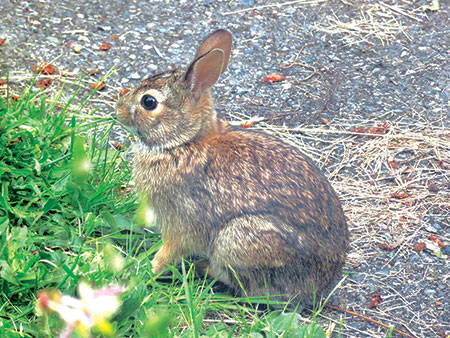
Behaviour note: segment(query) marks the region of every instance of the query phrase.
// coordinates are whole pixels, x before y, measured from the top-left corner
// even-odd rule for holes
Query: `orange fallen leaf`
[[[373,135],[377,134],[375,135],[381,135],[385,134],[385,130],[383,128],[375,127],[371,127],[370,129],[369,127],[368,133]]]
[[[241,123],[241,127],[245,128],[249,128],[253,126],[251,125],[253,125],[255,121],[250,120],[246,120],[248,121],[245,121]]]
[[[441,306],[443,304],[441,302],[437,301],[435,301],[435,305],[437,306]]]
[[[379,242],[378,241],[377,245],[379,248],[387,251],[392,251],[396,248],[393,246],[385,243]]]
[[[111,48],[111,44],[107,42],[104,42],[100,45],[99,50],[104,51],[106,51],[110,49]]]
[[[390,196],[397,199],[403,199],[409,197],[409,195],[403,192],[401,193],[394,193]]]
[[[111,37],[111,41],[112,40],[114,41],[118,39],[118,36],[116,35],[112,35]]]
[[[419,252],[423,251],[426,247],[426,243],[422,242],[417,243],[414,247],[414,250],[418,252]]]
[[[328,125],[329,124],[329,120],[325,118],[323,118],[321,119],[323,124]]]
[[[436,235],[432,234],[430,234],[428,238],[430,240],[437,244],[438,244],[439,247],[444,247],[445,245],[443,241],[439,239]]]
[[[366,129],[363,127],[358,127],[360,128],[355,128],[351,130],[351,132],[356,133],[366,133]],[[361,136],[363,135],[359,135],[357,136]]]
[[[399,168],[397,164],[396,163],[392,161],[388,161],[388,166],[394,169],[398,169]]]
[[[3,46],[5,44],[6,40],[6,38],[0,38],[0,46]]]
[[[44,79],[46,80],[38,81],[37,84],[38,84],[40,88],[45,88],[51,85],[52,82],[51,79]]]
[[[283,75],[271,73],[263,79],[265,82],[270,83],[281,81],[285,79],[286,77]]]
[[[0,80],[0,85],[5,85],[7,82],[4,80]]]
[[[125,88],[121,90],[119,94],[121,96],[122,96],[129,92],[130,90],[130,88]]]
[[[42,73],[40,74],[47,75],[51,75],[55,73],[55,69],[53,65],[45,63],[42,64],[42,65],[38,67],[36,66],[32,66],[32,70],[35,72]]]
[[[104,88],[106,85],[106,83],[104,82],[99,82],[101,83],[93,84],[92,83],[91,88],[94,89],[100,90]]]
[[[383,300],[379,293],[373,295],[370,303],[369,306],[373,308],[374,307],[375,307],[379,304],[383,302]]]
[[[374,135],[382,135],[386,134],[387,130],[388,130],[389,126],[388,122],[384,122],[376,125],[378,126],[369,128],[368,133]]]

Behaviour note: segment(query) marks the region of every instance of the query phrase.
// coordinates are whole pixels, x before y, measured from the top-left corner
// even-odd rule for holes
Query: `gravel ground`
[[[306,126],[317,129],[343,125],[345,130],[373,123],[387,122],[408,126],[410,131],[425,125],[440,131],[450,127],[450,47],[449,0],[440,0],[441,10],[425,11],[423,6],[430,5],[431,0],[403,1],[399,0],[283,1],[232,0],[224,1],[134,1],[45,0],[26,2],[1,0],[0,38],[7,39],[0,48],[0,80],[5,78],[5,70],[9,71],[13,87],[19,88],[30,75],[32,66],[45,62],[53,64],[58,70],[48,90],[54,90],[96,68],[100,73],[86,78],[86,88],[98,81],[114,66],[115,71],[106,80],[106,89],[96,95],[97,107],[103,114],[113,114],[112,106],[120,88],[133,87],[147,74],[190,63],[200,39],[217,28],[228,28],[234,35],[234,50],[228,70],[214,89],[219,112],[225,119],[234,120],[241,116],[264,117],[261,127],[277,132]],[[382,215],[373,215],[370,224],[361,225],[358,216],[349,211],[348,215],[352,225],[353,245],[347,268],[352,274],[343,283],[333,304],[392,325],[414,337],[447,337],[450,333],[449,261],[426,252],[416,252],[411,248],[421,237],[434,234],[448,243],[450,239],[448,200],[447,207],[414,211],[420,221],[399,234],[408,240],[392,251],[379,249],[371,236],[375,235],[393,241],[399,232],[391,228],[392,220],[384,221]],[[352,315],[327,310],[326,316],[336,320],[343,314],[346,325],[342,330],[342,335],[364,337],[385,337],[387,330]],[[444,172],[433,176],[439,187],[438,196],[450,197],[449,174]],[[348,191],[337,181],[333,181],[343,198],[345,210],[351,210],[351,200],[344,197]],[[323,144],[297,133],[295,137],[301,144],[316,146]],[[270,73],[285,75],[285,80],[269,84],[263,80]],[[372,309],[369,304],[374,294],[380,294],[384,301]],[[320,163],[330,176],[333,170],[318,154]],[[444,139],[443,151],[450,149],[450,141],[447,133]],[[102,43],[110,43],[110,50],[99,50]],[[442,251],[450,255],[447,245]]]

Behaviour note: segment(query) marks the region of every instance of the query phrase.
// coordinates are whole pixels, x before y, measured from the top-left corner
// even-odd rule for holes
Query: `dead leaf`
[[[414,250],[418,252],[419,252],[423,251],[426,247],[426,244],[424,242],[420,242],[418,243],[414,246]]]
[[[248,120],[241,123],[241,125],[242,128],[248,128],[252,127],[255,122],[256,121],[250,120]]]
[[[5,85],[7,82],[4,80],[0,80],[0,85]]]
[[[392,161],[388,161],[388,166],[394,169],[398,169],[399,168],[397,164],[396,163]]]
[[[323,124],[328,125],[329,124],[329,120],[325,118],[323,118],[321,119]]]
[[[390,196],[393,198],[400,199],[404,199],[410,196],[404,192],[400,192],[402,193],[394,193]]]
[[[6,41],[6,38],[0,38],[0,46],[4,46]]]
[[[445,245],[443,241],[439,239],[436,235],[432,234],[430,234],[428,238],[430,240],[437,244],[440,247],[444,247]]]
[[[106,51],[110,49],[111,48],[111,44],[107,42],[104,42],[100,45],[99,50],[104,51]]]
[[[52,82],[51,79],[44,79],[46,80],[38,81],[37,84],[38,84],[40,88],[45,88],[51,85]]]
[[[353,133],[362,133],[360,134],[366,133],[366,129],[363,127],[358,127],[360,128],[355,128],[350,131]],[[362,135],[358,135],[358,137],[364,136]]]
[[[286,77],[283,75],[271,73],[269,73],[264,79],[265,82],[270,83],[281,81],[285,79]]]
[[[379,242],[378,241],[377,245],[379,248],[387,251],[392,251],[396,248],[393,246],[385,243]]]
[[[387,130],[388,130],[389,126],[388,122],[384,122],[376,125],[378,126],[369,128],[368,133],[372,135],[382,135],[386,134]]]
[[[118,36],[116,35],[112,35],[111,37],[111,41],[112,40],[114,41],[118,39]]]
[[[374,294],[372,297],[371,301],[369,305],[371,308],[372,306],[372,308],[377,306],[378,305],[383,302],[383,300],[380,295],[381,294]]]
[[[104,82],[99,82],[101,83],[93,84],[91,86],[92,89],[102,90],[106,85],[106,83]]]
[[[32,70],[35,72],[40,73],[44,75],[51,75],[55,73],[55,69],[53,65],[45,63],[42,64],[42,65],[38,67],[36,66],[32,66]]]
[[[119,96],[122,96],[129,92],[131,89],[129,88],[125,88],[121,90],[119,94]]]

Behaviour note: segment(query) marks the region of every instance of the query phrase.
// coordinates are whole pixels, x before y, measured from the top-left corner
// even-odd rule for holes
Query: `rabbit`
[[[151,262],[153,274],[160,274],[168,264],[176,264],[184,256],[204,257],[197,268],[225,284],[239,296],[262,296],[273,295],[276,300],[311,303],[314,297],[322,294],[339,275],[346,256],[349,238],[348,228],[341,204],[330,183],[309,158],[296,148],[267,133],[232,126],[217,117],[210,89],[226,69],[230,58],[232,37],[228,30],[220,29],[207,36],[198,49],[193,61],[186,70],[179,69],[158,74],[144,79],[138,86],[119,98],[116,107],[119,121],[133,131],[137,138],[134,148],[133,176],[137,189],[148,197],[149,206],[153,209],[162,237],[163,244]]]

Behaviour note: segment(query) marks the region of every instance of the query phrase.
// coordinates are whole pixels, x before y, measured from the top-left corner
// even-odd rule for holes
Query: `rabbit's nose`
[[[115,109],[116,107],[117,114],[119,121],[125,124],[126,125],[130,125],[133,123],[134,111],[135,109],[134,104],[131,108],[129,104],[130,103],[128,103],[121,99],[119,99],[117,103]]]

